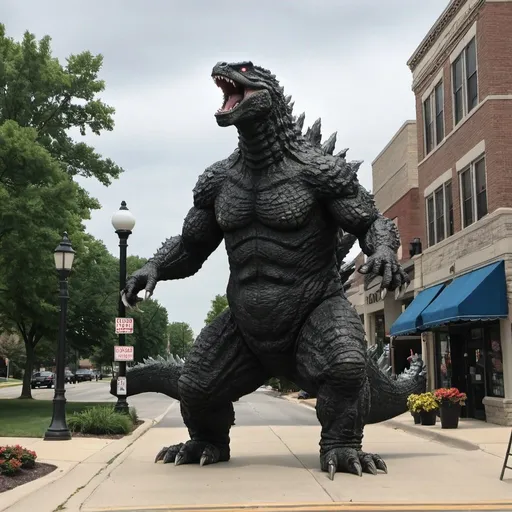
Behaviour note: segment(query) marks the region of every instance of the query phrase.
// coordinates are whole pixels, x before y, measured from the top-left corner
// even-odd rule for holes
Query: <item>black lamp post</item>
[[[71,271],[75,252],[72,248],[71,243],[66,232],[64,232],[63,237],[59,245],[54,252],[55,265],[59,276],[60,286],[60,291],[59,295],[60,303],[60,319],[58,345],[56,363],[56,377],[55,390],[53,402],[53,413],[51,423],[45,434],[44,440],[71,440],[71,434],[68,428],[66,420],[65,373],[66,335],[67,313],[67,308],[69,296],[68,291],[68,284],[67,280]]]
[[[125,201],[122,200],[120,209],[112,216],[112,224],[119,237],[120,257],[120,269],[119,280],[120,292],[124,289],[126,284],[127,270],[126,266],[127,254],[127,241],[135,224],[135,218],[128,209]],[[125,395],[119,395],[115,408],[115,411],[128,413],[129,407]],[[125,307],[120,294],[119,296],[118,309],[118,318],[124,318],[126,314]],[[119,361],[119,368],[118,377],[126,377],[126,361]],[[126,345],[125,334],[119,334],[119,345],[122,346]]]

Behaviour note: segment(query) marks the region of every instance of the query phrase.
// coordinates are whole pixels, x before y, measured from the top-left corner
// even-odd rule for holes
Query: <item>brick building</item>
[[[397,255],[408,272],[414,282],[414,263],[410,261],[409,246],[411,241],[420,236],[422,229],[420,219],[420,207],[418,197],[417,144],[416,121],[406,121],[372,163],[372,190],[378,209],[387,217],[393,220],[399,229],[402,243]],[[389,328],[415,296],[412,285],[401,295],[389,293],[383,296],[379,291],[380,279],[376,279],[374,284],[370,283],[368,289],[364,290],[364,277],[355,271],[347,297],[356,308],[364,323],[367,339],[370,344],[386,342],[389,340]],[[421,351],[421,345],[418,334],[407,338],[401,338],[396,347],[397,371],[401,371],[405,366],[409,350]],[[364,253],[360,253],[356,260],[356,268],[363,264],[365,259]]]
[[[430,387],[455,386],[469,394],[463,415],[502,424],[512,424],[512,341],[510,309],[512,290],[512,0],[452,0],[407,62],[412,72],[417,116],[418,189],[422,230],[423,254],[414,257],[416,299],[392,328],[402,333],[421,331],[428,365]]]

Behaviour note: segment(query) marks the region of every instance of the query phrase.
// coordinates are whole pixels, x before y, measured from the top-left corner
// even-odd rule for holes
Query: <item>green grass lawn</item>
[[[45,432],[49,426],[51,421],[53,404],[51,400],[21,399],[0,399],[0,437],[43,437]],[[95,405],[108,405],[108,403],[72,402],[67,402],[66,409],[68,418],[74,412],[78,412]]]

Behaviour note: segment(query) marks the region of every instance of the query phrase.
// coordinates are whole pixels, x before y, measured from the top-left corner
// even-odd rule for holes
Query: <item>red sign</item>
[[[114,349],[114,361],[133,361],[134,359],[134,347],[132,346],[115,346]]]
[[[133,318],[121,318],[117,317],[115,320],[115,333],[118,334],[133,334],[134,325],[134,321]]]

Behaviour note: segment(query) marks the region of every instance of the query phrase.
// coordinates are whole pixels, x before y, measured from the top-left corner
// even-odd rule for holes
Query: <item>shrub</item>
[[[129,414],[133,425],[136,425],[138,423],[139,419],[136,409],[134,407],[130,407],[129,410]]]
[[[0,474],[11,476],[17,473],[21,468],[28,469],[34,467],[37,456],[34,451],[26,449],[19,445],[12,446],[0,446]]]
[[[129,434],[133,429],[132,416],[121,413],[115,411],[113,406],[95,406],[82,411],[74,413],[68,420],[68,425],[71,431],[85,434],[100,435],[108,435]]]

